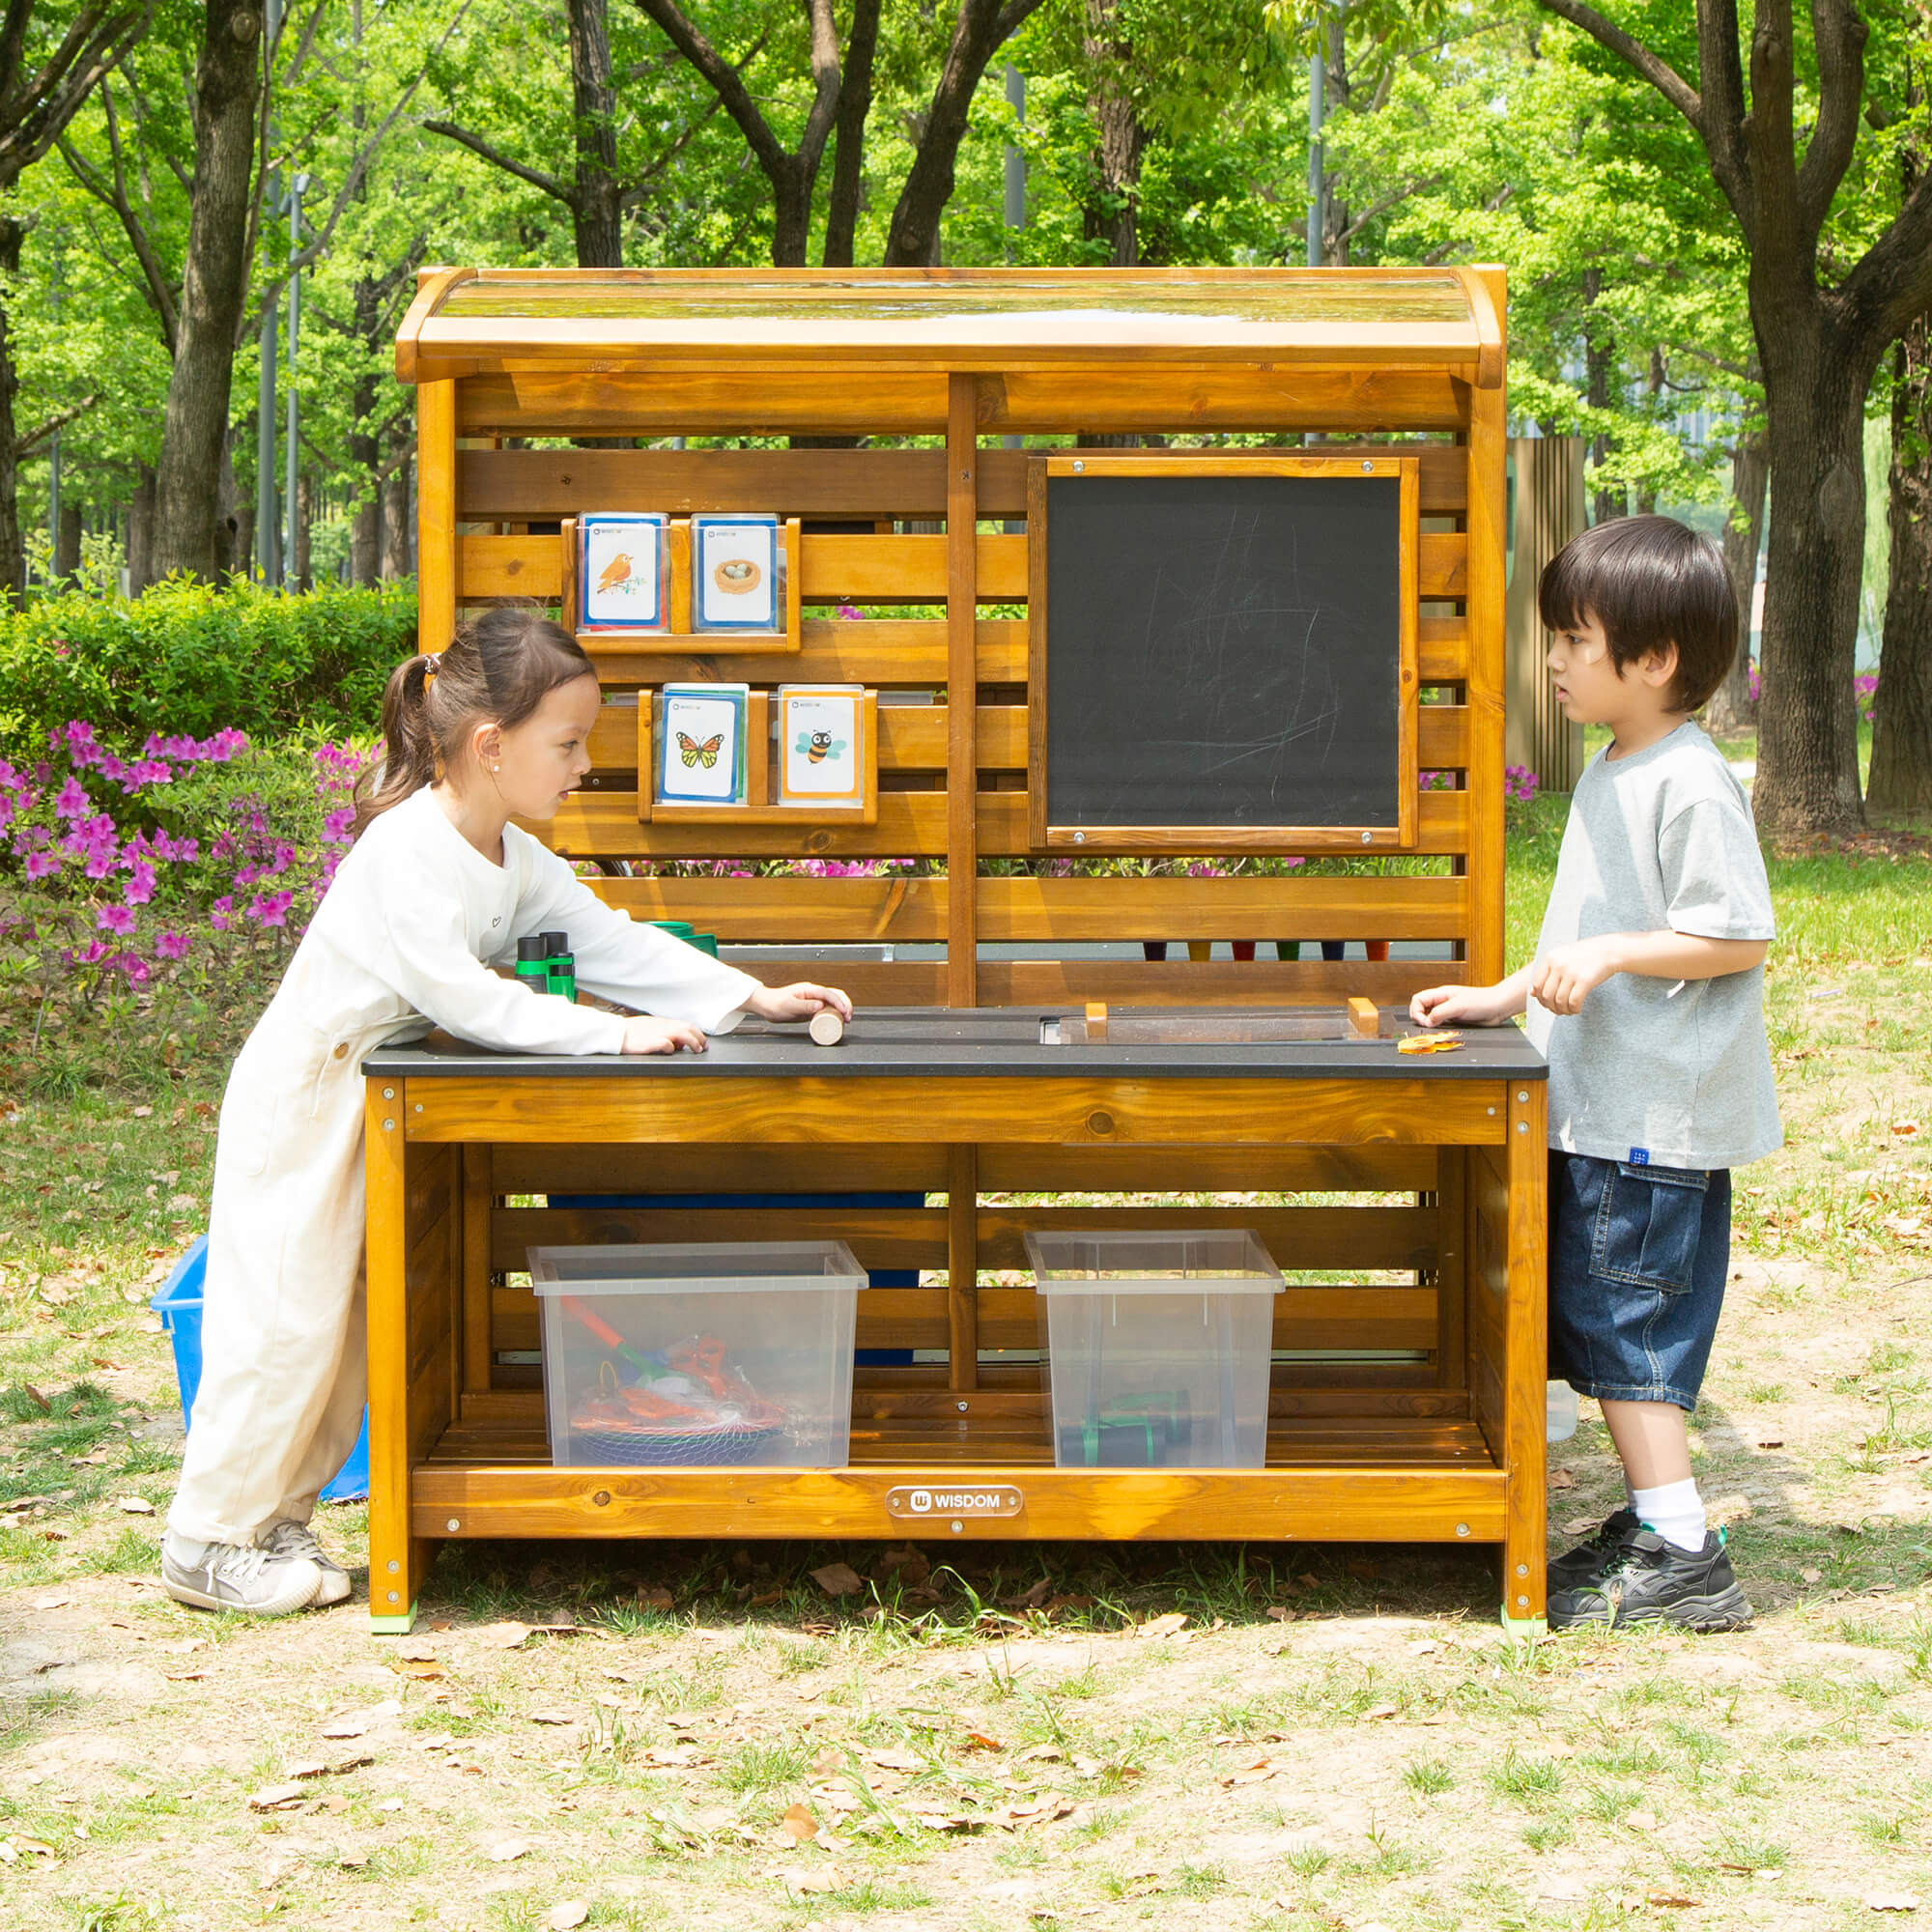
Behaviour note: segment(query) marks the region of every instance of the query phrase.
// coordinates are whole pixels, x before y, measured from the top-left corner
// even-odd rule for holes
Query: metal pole
[[[1308,202],[1306,262],[1311,269],[1323,266],[1322,210],[1324,166],[1321,136],[1324,114],[1325,56],[1319,44],[1323,29],[1319,14],[1317,20],[1318,50],[1309,58],[1309,135]]]
[[[275,486],[275,443],[277,336],[277,303],[264,302],[260,324],[258,393],[258,435],[255,533],[255,560],[258,579],[266,585],[277,584],[281,578]],[[267,0],[265,25],[267,47],[266,60],[271,62],[282,13],[281,0]],[[279,201],[275,172],[270,169],[264,184],[263,207],[274,209]]]
[[[1014,142],[1008,142],[1004,149],[1004,223],[1010,230],[1023,229],[1026,218],[1026,163],[1023,150]],[[1014,64],[1007,63],[1005,71],[1005,98],[1014,111],[1016,122],[1024,128],[1025,77]],[[1008,252],[1010,260],[1011,247],[1009,242]]]
[[[310,177],[298,173],[292,181],[287,204],[290,217],[290,251],[287,414],[285,437],[285,455],[283,577],[286,584],[297,556],[297,521],[298,513],[298,364],[300,273],[294,266],[300,247],[301,198]]]

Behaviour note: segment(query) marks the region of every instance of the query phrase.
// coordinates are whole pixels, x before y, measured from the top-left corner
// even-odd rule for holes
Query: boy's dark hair
[[[1550,630],[1569,630],[1592,616],[1603,626],[1618,676],[1647,654],[1676,644],[1678,663],[1668,700],[1672,709],[1695,713],[1720,685],[1734,659],[1739,641],[1739,611],[1734,587],[1719,550],[1710,540],[1670,518],[1645,514],[1599,524],[1573,539],[1545,568],[1538,586],[1541,620]]]

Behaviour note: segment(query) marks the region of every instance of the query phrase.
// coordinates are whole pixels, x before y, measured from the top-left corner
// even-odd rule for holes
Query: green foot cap
[[[1531,1640],[1548,1636],[1548,1631],[1547,1619],[1541,1616],[1516,1618],[1509,1615],[1505,1608],[1500,1617],[1502,1628],[1511,1638],[1519,1640]]]
[[[371,1634],[375,1635],[401,1635],[411,1634],[417,1614],[417,1605],[412,1602],[407,1613],[393,1616],[379,1615],[372,1613],[369,1619]]]

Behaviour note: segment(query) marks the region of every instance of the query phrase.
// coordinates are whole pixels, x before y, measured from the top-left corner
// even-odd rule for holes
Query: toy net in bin
[[[544,1310],[544,1375],[553,1463],[559,1466],[696,1466],[739,1464],[842,1467],[847,1461],[857,1290],[867,1277],[843,1243],[815,1241],[531,1248],[532,1284]]]

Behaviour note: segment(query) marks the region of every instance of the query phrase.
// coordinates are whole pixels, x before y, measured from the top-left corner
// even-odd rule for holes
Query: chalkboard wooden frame
[[[1418,668],[1419,461],[1414,455],[1331,456],[1283,452],[1216,456],[1083,452],[1077,455],[1038,456],[1027,468],[1028,607],[1028,836],[1032,850],[1115,854],[1285,853],[1315,850],[1382,852],[1411,849],[1418,838]],[[1293,477],[1398,480],[1398,541],[1397,823],[1392,826],[1289,825],[1269,826],[1056,825],[1050,822],[1047,780],[1048,546],[1047,480],[1075,477]]]

